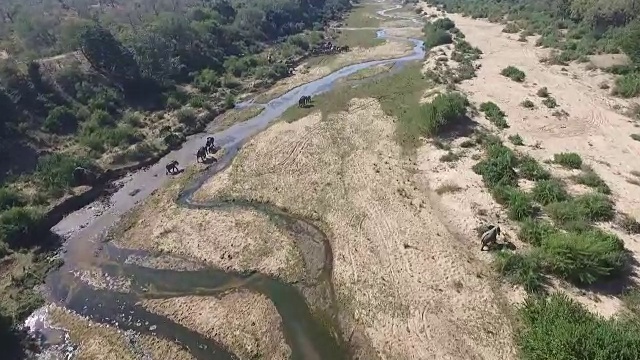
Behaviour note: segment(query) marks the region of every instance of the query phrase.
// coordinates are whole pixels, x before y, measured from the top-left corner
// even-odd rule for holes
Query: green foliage
[[[33,238],[39,230],[39,226],[43,216],[42,212],[36,209],[27,207],[14,207],[0,213],[0,243],[5,243],[11,248],[16,249],[30,247],[38,240]]]
[[[546,107],[550,108],[554,108],[558,106],[557,102],[556,102],[555,98],[549,96],[542,100],[542,102]]]
[[[525,155],[520,158],[519,163],[519,174],[522,178],[533,181],[544,180],[550,179],[550,173],[540,165],[538,161],[529,155]]]
[[[554,155],[553,161],[558,164],[566,168],[573,169],[580,169],[583,163],[581,158],[579,154],[575,153],[559,153]]]
[[[448,18],[444,18],[442,19],[438,19],[431,23],[427,23],[423,28],[424,39],[424,43],[425,47],[430,48],[441,45],[450,44],[454,41],[451,35],[448,31],[455,28],[455,24]]]
[[[72,156],[62,153],[52,153],[54,154],[44,156],[39,159],[34,176],[43,188],[52,193],[58,193],[67,189],[72,185],[74,180],[72,175],[73,171],[76,167],[93,168],[94,164],[89,160],[85,158]]]
[[[468,99],[462,94],[455,92],[443,94],[438,95],[429,103],[423,104],[420,108],[422,126],[425,131],[426,135],[434,136],[445,130],[449,127],[455,124],[457,120],[465,116],[468,104]]]
[[[15,190],[4,187],[0,187],[0,211],[4,211],[13,207],[17,207],[26,205],[26,201],[21,193]]]
[[[194,110],[190,108],[182,108],[176,112],[176,117],[180,123],[181,123],[188,126],[194,126],[196,121],[196,114]]]
[[[640,327],[636,322],[618,318],[606,319],[591,312],[578,303],[562,293],[556,293],[547,297],[530,297],[520,309],[518,313],[523,325],[517,337],[517,342],[521,350],[522,358],[530,360],[534,359],[563,360],[582,359],[631,360],[640,358]]]
[[[546,180],[541,180],[537,181],[533,189],[533,196],[534,200],[543,205],[547,205],[551,203],[565,201],[569,199],[569,195],[566,190],[564,185],[561,181],[554,179],[550,179]]]
[[[583,185],[591,187],[604,194],[610,194],[611,190],[604,180],[591,168],[588,168],[583,170],[581,174],[573,177],[576,182]]]
[[[640,222],[639,222],[634,218],[627,214],[622,214],[619,224],[622,229],[629,234],[640,234]]]
[[[521,105],[526,108],[531,109],[535,108],[535,104],[530,100],[528,99],[526,99],[522,101]]]
[[[509,127],[505,118],[506,114],[493,102],[485,102],[480,105],[479,110],[485,113],[486,118],[490,121],[497,127],[501,129],[507,128]]]
[[[517,175],[514,169],[517,165],[517,159],[511,150],[501,144],[488,144],[487,151],[488,158],[474,165],[473,169],[477,174],[482,175],[484,183],[491,189],[500,185],[508,185],[515,186],[517,183]]]
[[[508,66],[501,71],[501,75],[502,75],[509,78],[514,81],[519,82],[523,82],[525,79],[525,73],[519,69],[513,66]]]
[[[446,18],[439,18],[432,22],[432,26],[436,28],[437,29],[439,29],[447,31],[452,29],[455,27],[455,23],[449,18],[445,17]]]
[[[520,31],[519,27],[514,23],[509,23],[503,28],[502,32],[507,33],[516,33]]]
[[[43,124],[43,129],[48,132],[56,134],[62,134],[74,132],[76,129],[78,124],[78,120],[75,114],[71,110],[66,107],[58,106],[51,110],[45,120]]]
[[[515,135],[510,135],[508,138],[510,142],[514,145],[519,146],[523,146],[524,144],[524,142],[522,138],[519,134],[513,134]]]
[[[533,204],[529,195],[524,192],[520,190],[515,190],[510,193],[509,198],[507,202],[508,214],[509,219],[516,221],[522,221],[529,218],[533,216],[535,212],[535,208]]]
[[[524,253],[518,253],[507,251],[498,252],[494,261],[494,265],[498,272],[505,276],[507,280],[514,284],[521,285],[528,292],[537,292],[542,290],[545,282],[545,278],[543,274],[543,264],[539,252],[535,251],[531,251]]]
[[[582,222],[587,223],[598,221],[608,221],[614,218],[614,210],[613,203],[604,195],[598,193],[581,195],[570,200],[554,203],[547,205],[546,210],[549,216],[559,225],[569,225]]]
[[[520,225],[520,229],[518,235],[519,239],[530,244],[534,246],[539,246],[550,236],[558,231],[553,225],[548,222],[539,220],[531,219],[525,219]]]
[[[546,257],[549,271],[566,280],[579,285],[588,285],[605,279],[612,275],[622,273],[627,263],[627,258],[622,241],[613,234],[597,230],[592,230],[579,233],[565,233],[559,232],[550,235],[542,244]]]

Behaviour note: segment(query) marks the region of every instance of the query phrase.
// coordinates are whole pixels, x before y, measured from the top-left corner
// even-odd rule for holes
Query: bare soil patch
[[[238,194],[273,203],[298,214],[321,218],[330,234],[334,255],[334,284],[340,306],[353,320],[342,324],[345,335],[361,328],[381,358],[496,359],[515,359],[515,351],[511,341],[512,329],[503,312],[501,295],[496,294],[486,266],[469,254],[468,244],[457,240],[439,220],[426,195],[415,181],[415,160],[401,156],[401,147],[394,142],[394,119],[384,114],[377,99],[353,99],[349,105],[349,110],[329,115],[325,121],[318,111],[292,123],[277,123],[243,147],[229,172],[226,186],[221,188],[214,179],[201,188],[199,196],[210,197],[221,193]]]
[[[142,305],[149,310],[164,316],[223,344],[241,359],[288,359],[291,351],[285,342],[281,327],[281,321],[276,309],[269,299],[262,295],[244,291],[230,293],[220,298],[192,296],[166,299],[143,300]]]

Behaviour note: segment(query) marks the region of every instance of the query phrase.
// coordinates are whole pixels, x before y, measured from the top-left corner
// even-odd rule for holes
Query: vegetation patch
[[[424,38],[424,45],[428,48],[432,48],[441,45],[449,44],[453,43],[453,38],[449,30],[453,29],[456,25],[451,20],[447,18],[439,19],[432,22],[428,23],[427,22],[423,28]]]
[[[546,208],[546,212],[554,221],[558,225],[562,226],[578,224],[612,220],[614,216],[614,209],[613,204],[604,194],[594,193],[579,196],[569,200],[549,204]]]
[[[547,205],[551,203],[565,201],[569,199],[569,195],[566,190],[564,184],[560,181],[556,179],[546,179],[537,181],[533,189],[533,197],[535,201],[543,205]]]
[[[520,158],[518,165],[519,172],[519,176],[525,179],[533,181],[544,180],[548,180],[551,176],[549,172],[536,160],[532,157],[528,155],[525,155]]]
[[[589,167],[584,167],[581,174],[571,177],[578,183],[595,189],[599,192],[605,194],[611,194],[611,189],[606,183],[594,170]]]
[[[640,134],[631,134],[630,136],[633,140],[638,141],[640,141]]]
[[[524,144],[524,142],[522,138],[519,134],[516,134],[508,136],[509,141],[514,145],[519,146],[523,146]]]
[[[519,82],[523,82],[525,79],[525,73],[519,69],[513,66],[508,66],[501,71],[501,75],[502,75],[509,78],[514,81]]]
[[[580,169],[583,163],[581,158],[579,154],[570,152],[568,153],[559,153],[554,155],[553,162],[562,166],[566,168],[573,169]]]
[[[480,105],[479,110],[484,113],[486,118],[497,127],[501,129],[504,129],[509,127],[506,119],[506,115],[495,103],[491,102],[485,102]]]
[[[535,105],[531,100],[527,99],[526,99],[521,102],[521,106],[525,107],[523,108],[534,109],[535,107]]]
[[[554,97],[549,96],[542,100],[542,102],[546,107],[551,109],[557,107],[558,105]]]
[[[539,89],[538,90],[536,93],[537,96],[545,98],[549,97],[550,94],[547,88],[548,87],[543,87]]]

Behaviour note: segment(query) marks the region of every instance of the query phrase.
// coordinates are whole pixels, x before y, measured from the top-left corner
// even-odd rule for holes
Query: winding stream
[[[218,296],[232,289],[245,289],[265,295],[275,306],[282,320],[285,339],[291,350],[293,359],[348,359],[348,350],[337,325],[337,311],[331,281],[333,255],[327,236],[311,221],[293,216],[273,205],[253,203],[247,200],[199,202],[193,200],[192,195],[204,182],[229,165],[241,147],[248,139],[265,129],[288,108],[295,105],[302,95],[316,95],[329,91],[338,80],[363,69],[382,64],[392,63],[398,65],[425,57],[421,40],[394,38],[414,43],[412,55],[396,59],[370,61],[345,67],[327,76],[295,88],[263,105],[264,109],[258,116],[213,135],[219,144],[225,148],[225,155],[183,191],[176,202],[184,207],[222,211],[235,208],[251,208],[266,214],[281,228],[292,236],[302,253],[306,271],[305,280],[300,284],[289,284],[262,273],[235,273],[212,268],[186,271],[162,270],[131,264],[126,261],[130,257],[153,257],[148,253],[117,248],[112,243],[104,241],[109,229],[127,212],[167,182],[164,165],[171,160],[178,160],[182,166],[193,162],[195,152],[209,133],[190,136],[182,148],[171,153],[151,167],[131,174],[119,182],[121,188],[111,196],[107,203],[96,202],[68,216],[52,229],[67,239],[65,246],[65,265],[48,279],[47,284],[50,289],[51,300],[97,322],[111,324],[121,329],[156,335],[183,344],[196,359],[237,359],[236,355],[222,345],[164,317],[145,310],[138,302],[143,299],[198,295]],[[97,289],[86,284],[73,274],[73,269],[97,267],[110,276],[131,279],[129,292]],[[311,311],[302,293],[303,288],[315,288],[325,306],[321,317]],[[390,17],[385,12],[402,7],[397,5],[389,9],[378,11],[378,15]],[[377,32],[378,37],[390,39],[382,28]],[[416,19],[396,17],[419,23]]]

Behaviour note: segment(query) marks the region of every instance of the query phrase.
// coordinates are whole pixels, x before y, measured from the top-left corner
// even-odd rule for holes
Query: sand
[[[62,327],[67,330],[71,341],[77,348],[74,359],[83,360],[136,360],[141,358],[141,352],[152,359],[163,359],[188,360],[193,359],[189,352],[183,349],[177,344],[166,340],[145,335],[136,335],[135,344],[130,343],[122,331],[108,326],[96,324],[57,306],[50,306],[48,311],[51,324],[55,327]]]
[[[277,123],[245,145],[239,154],[228,177],[228,185],[223,189],[213,180],[203,186],[200,196],[212,196],[223,191],[268,201],[286,207],[295,213],[320,217],[329,229],[334,255],[334,284],[340,306],[354,319],[352,324],[343,324],[346,335],[356,328],[362,329],[381,358],[460,359],[515,359],[515,351],[511,340],[512,328],[503,313],[501,295],[494,293],[494,283],[485,275],[492,272],[469,254],[470,247],[452,236],[438,219],[425,194],[414,181],[415,161],[401,157],[399,146],[393,140],[394,129],[393,118],[384,115],[376,99],[354,99],[350,104],[350,110],[332,115],[325,121],[318,112],[292,123]]]
[[[276,309],[267,297],[245,291],[231,293],[218,299],[211,297],[197,297],[193,296],[167,299],[144,300],[142,304],[145,308],[164,316],[223,344],[241,359],[288,359],[291,352],[285,341],[281,328],[281,321]]]
[[[464,81],[458,87],[476,104],[493,100],[506,114],[510,128],[501,132],[506,144],[511,146],[506,139],[508,135],[519,134],[528,146],[516,148],[543,162],[559,152],[577,152],[606,182],[612,189],[612,197],[618,210],[640,219],[640,188],[627,180],[633,177],[632,172],[640,170],[640,159],[637,143],[628,136],[639,131],[630,118],[620,114],[622,108],[633,106],[633,102],[611,97],[607,90],[600,89],[599,84],[603,82],[613,83],[612,77],[597,70],[588,70],[586,65],[553,66],[544,64],[539,61],[548,56],[549,50],[534,47],[535,38],[531,37],[528,42],[517,42],[519,35],[502,33],[503,25],[490,23],[484,20],[467,18],[456,14],[447,14],[464,34],[471,45],[479,47],[483,52],[476,78]],[[436,189],[446,183],[454,183],[462,189],[436,197],[442,209],[441,216],[465,237],[475,237],[475,227],[482,223],[497,222],[513,240],[518,229],[507,222],[505,214],[487,192],[479,176],[472,172],[471,167],[476,162],[470,159],[474,150],[467,151],[467,155],[454,164],[442,163],[437,160],[446,152],[427,146],[420,151],[418,163],[422,176],[431,189]],[[621,302],[615,297],[585,293],[567,289],[590,309],[607,316],[615,314]],[[569,171],[551,165],[545,165],[555,176],[566,180],[572,193],[584,193],[589,191],[586,187],[573,184],[569,176],[578,174],[579,170]],[[500,75],[500,70],[512,64],[526,73],[524,83],[518,83]],[[559,105],[557,109],[550,109],[543,105],[536,93],[540,87],[547,87]],[[618,232],[628,248],[640,259],[640,241],[632,236]],[[524,108],[520,104],[525,98],[535,102],[535,109]],[[622,60],[598,57],[593,59],[594,64]],[[554,110],[565,110],[569,116],[561,119],[553,115]],[[476,117],[476,121],[485,127],[493,128],[484,117]],[[427,13],[433,13],[433,9],[421,3]],[[490,255],[477,255],[490,261]],[[612,224],[604,224],[605,229]]]
[[[167,188],[155,193],[139,208],[130,217],[131,223],[121,236],[114,241],[120,247],[146,250],[187,257],[224,270],[243,271],[254,270],[280,278],[286,281],[297,281],[303,274],[304,270],[302,260],[292,239],[280,230],[263,214],[253,210],[232,209],[218,210],[196,210],[181,208],[174,201],[177,193],[184,185],[180,182],[174,182]],[[216,176],[216,182],[221,180]]]

